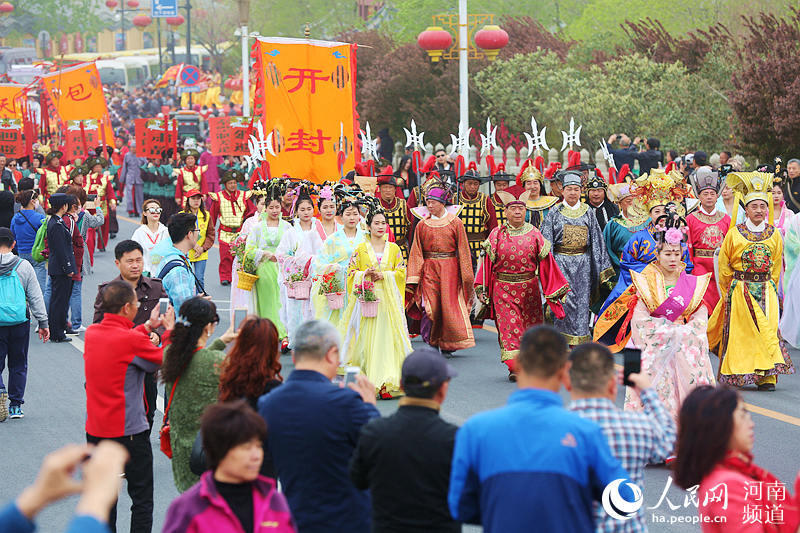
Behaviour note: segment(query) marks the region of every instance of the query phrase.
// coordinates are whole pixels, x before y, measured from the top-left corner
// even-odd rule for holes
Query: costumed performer
[[[631,271],[641,272],[645,266],[656,259],[656,245],[654,234],[657,220],[666,213],[668,204],[672,204],[669,208],[677,210],[683,198],[684,190],[679,185],[680,176],[674,171],[668,174],[660,169],[653,169],[650,174],[640,178],[631,185],[632,193],[636,200],[648,213],[650,217],[646,227],[633,235],[624,249],[620,261],[620,273],[618,281],[597,314],[601,313],[631,285]],[[693,266],[687,249],[683,258],[687,274],[692,272]]]
[[[314,210],[314,201],[311,196],[312,184],[303,182],[292,190],[295,198],[292,212],[296,217],[293,226],[284,233],[275,253],[278,259],[279,271],[279,282],[284,285],[289,282],[290,275],[297,272],[303,274],[306,279],[311,269],[311,263],[314,257],[320,252],[323,243],[316,226],[319,222],[313,218]],[[281,292],[281,320],[287,329],[289,341],[288,348],[293,348],[293,333],[301,323],[314,318],[314,311],[311,299],[296,299],[288,296],[287,292],[284,288]]]
[[[689,234],[691,260],[694,266],[693,274],[698,275],[710,273],[711,279],[703,299],[710,315],[714,309],[719,299],[719,294],[715,272],[715,262],[714,257],[719,249],[730,226],[731,220],[726,213],[717,209],[718,192],[720,187],[720,177],[719,173],[703,167],[695,175],[694,186],[699,198],[700,203],[697,209],[686,217]]]
[[[633,207],[634,199],[631,192],[631,186],[627,183],[620,183],[609,186],[609,194],[614,196],[619,207],[621,213],[610,220],[603,230],[603,236],[615,275],[612,281],[616,284],[619,278],[620,262],[624,248],[636,232],[646,227],[648,217],[640,215]]]
[[[245,181],[245,176],[240,170],[230,169],[220,178],[224,189],[220,192],[209,193],[211,220],[210,230],[215,228],[218,220],[219,224],[218,240],[220,261],[219,268],[219,278],[222,286],[231,285],[232,275],[233,254],[231,250],[231,244],[235,241],[241,230],[243,224],[255,211],[255,207],[249,199],[252,192],[238,190],[237,183]]]
[[[467,236],[462,222],[456,215],[460,207],[450,205],[450,193],[447,183],[438,181],[427,190],[426,205],[413,208],[412,213],[419,221],[416,226],[407,272],[405,304],[411,318],[421,320],[420,329],[424,341],[446,354],[474,346],[475,342],[469,315],[474,291],[474,275]]]
[[[387,223],[379,204],[373,204],[367,216],[368,238],[361,241],[355,249],[347,270],[347,291],[350,295],[339,326],[342,337],[342,355],[347,364],[359,366],[370,382],[376,385],[376,392],[385,400],[402,394],[400,387],[401,367],[406,356],[412,351],[404,311],[404,298],[406,274],[406,265],[399,246],[386,238]],[[372,291],[377,298],[377,316],[365,317],[362,313],[362,303],[357,294],[363,283],[372,282]]]
[[[708,312],[702,301],[711,278],[710,272],[699,276],[687,274],[682,258],[688,235],[680,229],[681,221],[676,214],[661,222],[655,234],[657,258],[640,272],[632,271],[632,284],[599,317],[593,334],[596,341],[608,345],[613,353],[626,348],[641,348],[641,371],[648,375],[661,400],[675,419],[682,402],[692,389],[700,385],[715,385],[714,374],[708,354],[708,344],[705,334],[708,323]],[[643,406],[637,393],[630,386],[626,390],[625,409],[643,410]]]
[[[582,170],[567,170],[556,173],[556,180],[562,184],[564,200],[552,208],[544,218],[541,231],[545,239],[553,245],[553,252],[555,260],[569,284],[570,289],[562,303],[566,316],[562,319],[557,318],[553,320],[554,325],[572,347],[590,340],[589,322],[590,318],[590,304],[598,299],[601,286],[611,284],[614,273],[596,217],[587,204],[580,202],[582,188],[581,184]]]
[[[338,230],[324,241],[321,251],[314,258],[312,266],[315,277],[311,290],[311,296],[317,319],[325,319],[338,327],[341,312],[346,308],[350,293],[346,290],[347,280],[347,269],[352,255],[358,244],[364,240],[364,233],[360,226],[361,216],[359,210],[359,203],[363,202],[363,194],[359,195],[347,194],[342,187],[338,188],[337,213],[343,224]],[[344,300],[342,307],[335,309],[331,308],[327,297],[321,291],[323,276],[332,275],[338,280]]]
[[[784,263],[785,267],[784,278],[784,303],[783,312],[779,324],[779,331],[784,340],[794,347],[800,349],[800,270],[798,260],[800,256],[800,215],[795,215],[788,220],[784,240]]]
[[[520,338],[528,328],[544,321],[541,284],[545,300],[557,318],[563,319],[565,315],[561,301],[569,289],[569,285],[551,253],[551,245],[533,225],[525,221],[527,192],[520,188],[513,187],[495,194],[504,200],[506,223],[492,230],[484,245],[484,252],[479,263],[475,281],[475,292],[481,304],[487,307],[485,318],[493,319],[497,326],[501,355],[501,362],[507,366],[510,381],[516,381],[515,359],[519,352]]]
[[[738,172],[726,175],[726,183],[735,191],[736,199],[743,198],[746,220],[729,230],[722,244],[719,257],[719,275],[720,299],[709,322],[708,332],[709,346],[720,357],[719,382],[735,386],[756,384],[759,390],[775,391],[777,375],[794,373],[794,368],[785,346],[778,333],[779,305],[777,289],[783,261],[783,240],[779,232],[767,219],[770,212],[773,174],[769,172]]]
[[[274,178],[268,181],[257,180],[253,185],[253,192],[258,206],[262,205],[263,200],[264,210],[247,221],[256,220],[255,224],[247,236],[246,247],[246,256],[251,255],[257,268],[256,273],[258,277],[253,288],[256,314],[260,317],[270,319],[276,326],[280,339],[287,338],[287,330],[281,318],[282,301],[285,296],[285,287],[279,281],[279,272],[276,251],[285,233],[292,227],[282,218],[281,203],[287,184],[286,179]]]

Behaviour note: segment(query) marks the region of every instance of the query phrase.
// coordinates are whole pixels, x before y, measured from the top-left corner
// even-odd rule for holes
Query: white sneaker
[[[84,326],[80,326],[79,328],[75,329],[70,329],[66,331],[67,336],[68,335],[77,335],[81,333],[86,331],[86,327]]]
[[[8,416],[8,395],[6,389],[0,389],[0,422],[4,422]]]

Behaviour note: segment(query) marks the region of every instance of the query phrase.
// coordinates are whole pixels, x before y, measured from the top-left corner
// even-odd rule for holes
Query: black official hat
[[[425,347],[414,350],[406,358],[402,366],[401,380],[404,391],[410,396],[415,396],[419,393],[433,389],[437,389],[441,384],[450,379],[457,376],[455,369],[447,363],[444,357],[437,351],[429,347]]]

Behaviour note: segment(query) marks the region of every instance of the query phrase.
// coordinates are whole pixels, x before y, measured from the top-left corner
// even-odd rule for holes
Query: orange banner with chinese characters
[[[23,92],[24,86],[16,84],[0,84],[0,118],[6,118],[23,119],[23,114],[21,99],[25,97]]]
[[[288,174],[293,177],[318,182],[337,178],[353,168],[356,161],[353,149],[358,128],[355,101],[356,44],[285,38],[261,38],[256,40],[252,53],[258,78],[255,99],[256,115],[261,114],[264,128],[262,146],[270,146],[275,155],[265,148],[264,153],[273,175]],[[340,149],[344,157],[337,161]]]
[[[62,123],[72,120],[79,120],[96,119],[104,126],[106,139],[113,139],[113,131],[111,127],[102,84],[95,63],[84,63],[72,67],[51,73],[42,77],[40,82]]]

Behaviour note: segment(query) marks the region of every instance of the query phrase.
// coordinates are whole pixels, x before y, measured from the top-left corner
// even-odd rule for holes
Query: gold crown
[[[648,211],[657,206],[661,205],[665,205],[671,202],[682,202],[684,194],[679,185],[681,181],[681,175],[676,171],[672,171],[668,174],[662,169],[653,169],[650,173],[637,179],[631,187],[631,194],[637,197],[639,201]]]
[[[771,190],[773,185],[774,175],[768,172],[737,172],[726,175],[726,183],[731,189],[740,194],[743,198],[745,205],[754,200],[761,200],[765,202],[769,205],[772,201],[771,194]]]
[[[529,165],[524,171],[521,176],[521,183],[524,183],[528,181],[538,181],[543,184],[543,176],[539,170],[533,165]]]

